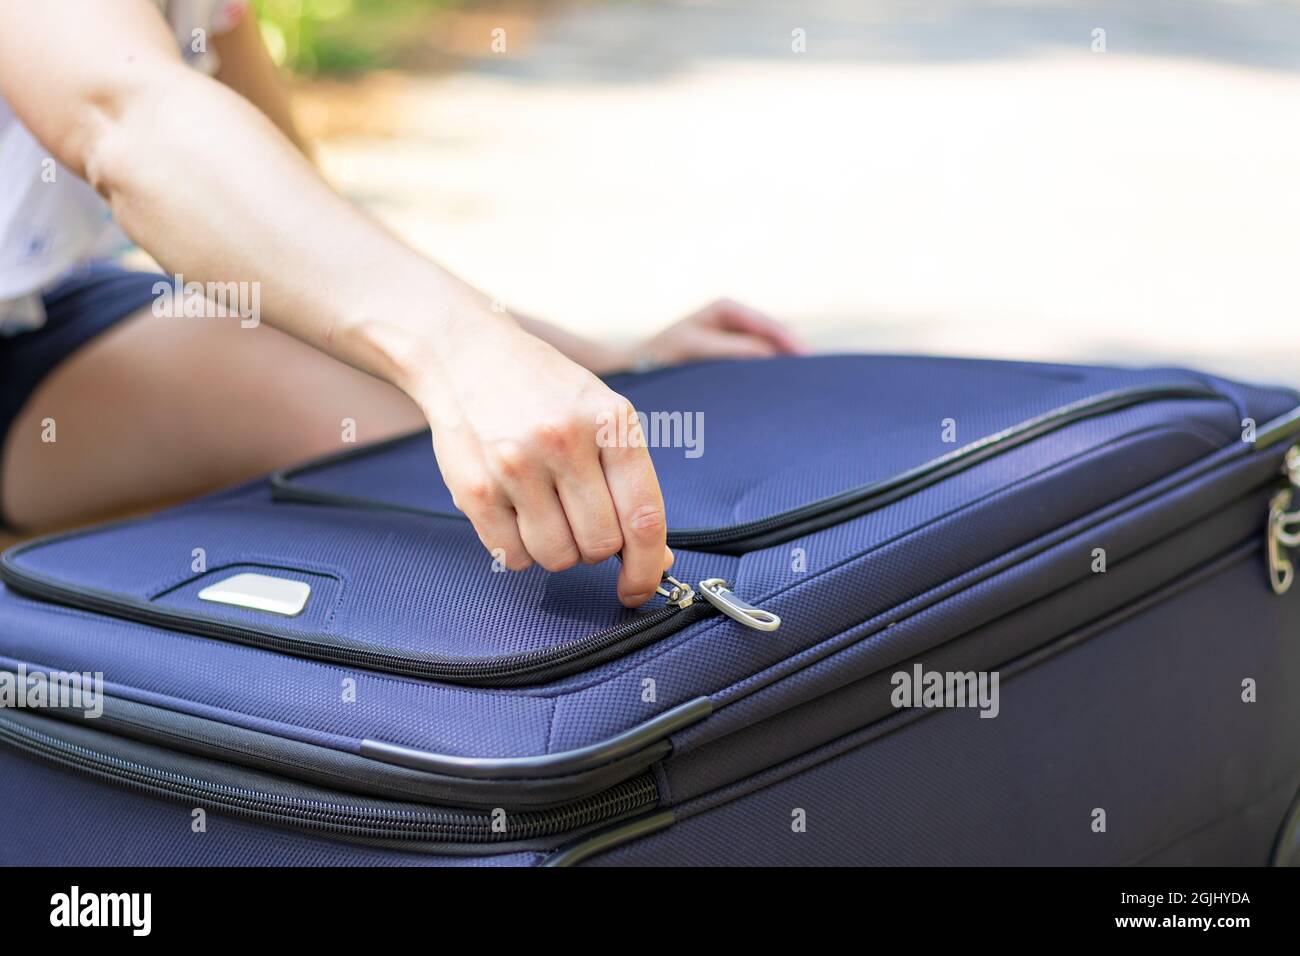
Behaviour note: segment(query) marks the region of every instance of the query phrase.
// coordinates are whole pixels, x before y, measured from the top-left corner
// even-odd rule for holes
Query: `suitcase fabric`
[[[9,701],[0,712],[0,863],[523,865],[545,864],[1264,863],[1290,845],[1278,838],[1300,786],[1300,593],[1284,579],[1300,530],[1287,490],[1300,475],[1300,396],[1176,369],[1130,370],[903,357],[829,356],[693,365],[612,380],[646,414],[677,561],[671,574],[697,591],[694,600],[626,612],[614,599],[614,562],[562,572],[497,573],[441,481],[425,434],[351,451],[148,518],[34,541],[9,550],[0,566],[0,687],[55,685],[64,674],[103,674],[102,713]],[[996,672],[996,717],[976,707],[896,706],[897,675]],[[200,591],[242,572],[309,584],[303,612],[292,617],[201,600]],[[723,614],[709,597],[780,616],[780,628],[765,631]]]

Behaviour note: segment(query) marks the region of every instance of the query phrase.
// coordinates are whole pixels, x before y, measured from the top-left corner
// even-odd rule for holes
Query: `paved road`
[[[507,52],[489,53],[491,16],[478,18],[484,54],[453,75],[396,84],[396,137],[358,136],[327,141],[322,159],[334,178],[423,248],[513,304],[588,331],[628,337],[719,293],[741,297],[788,319],[817,346],[1136,363],[1193,363],[1226,373],[1300,383],[1300,4],[1150,0],[1134,3],[758,2],[702,2],[579,5],[529,26],[507,18]],[[1105,29],[1106,53],[1093,52],[1094,29]],[[791,51],[795,29],[805,30],[806,52]]]

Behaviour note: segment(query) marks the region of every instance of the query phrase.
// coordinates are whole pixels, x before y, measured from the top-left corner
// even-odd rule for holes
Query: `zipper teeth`
[[[913,492],[1002,451],[1084,419],[1152,401],[1183,400],[1229,400],[1208,386],[1181,383],[1132,387],[1100,393],[1054,409],[981,438],[975,442],[880,483],[868,484],[764,518],[724,527],[668,530],[668,545],[735,555],[757,547],[766,547],[836,522],[840,513],[850,518],[872,510],[872,502],[893,494]],[[279,500],[327,506],[373,509],[464,520],[463,516],[303,487],[296,483],[297,476],[322,468],[367,456],[416,437],[408,434],[363,449],[336,453],[309,464],[275,473],[271,479],[272,495]],[[828,519],[812,528],[799,527],[820,518]],[[793,533],[771,540],[767,537],[789,529]]]
[[[669,605],[559,646],[517,654],[483,659],[459,658],[430,658],[350,647],[304,637],[286,636],[137,605],[127,605],[28,575],[7,562],[0,564],[0,579],[17,591],[36,598],[155,626],[172,627],[191,633],[277,651],[418,678],[489,686],[498,682],[516,683],[533,674],[539,683],[551,671],[613,647],[681,616],[678,625],[664,636],[713,612],[709,606],[697,604],[685,609]]]
[[[686,529],[668,532],[669,544],[692,549],[727,547],[729,552],[753,539],[820,517],[833,515],[856,508],[865,514],[873,500],[903,489],[914,492],[941,478],[976,464],[990,456],[1081,420],[1150,401],[1166,400],[1213,399],[1224,400],[1224,396],[1207,387],[1180,386],[1158,386],[1103,394],[1067,405],[985,437],[971,444],[879,484],[871,484],[763,518],[722,528]],[[767,545],[781,542],[762,542]]]
[[[330,662],[354,665],[405,676],[488,687],[539,683],[571,673],[585,658],[597,655],[630,641],[629,652],[638,646],[633,639],[675,619],[678,624],[664,630],[663,637],[717,610],[697,603],[688,608],[666,607],[559,646],[493,658],[439,658],[356,648],[306,636],[296,638],[193,617],[84,592],[20,570],[7,556],[0,564],[0,579],[23,594],[95,612]],[[911,493],[994,454],[1081,419],[1152,400],[1193,399],[1224,399],[1219,393],[1201,386],[1166,385],[1104,393],[1057,409],[1004,430],[880,484],[869,485],[770,517],[722,529],[687,530],[668,533],[671,545],[739,554],[740,544],[789,528],[785,541],[807,529],[797,525],[822,518],[821,527],[868,511],[891,494]],[[279,487],[292,495],[292,486],[282,481]]]
[[[658,802],[658,789],[652,775],[646,773],[590,797],[551,810],[505,813],[503,831],[494,831],[492,813],[467,810],[428,810],[336,803],[230,786],[152,767],[86,748],[0,718],[0,740],[41,758],[158,795],[196,800],[233,814],[365,837],[426,842],[495,843],[513,842],[566,833],[652,805]]]

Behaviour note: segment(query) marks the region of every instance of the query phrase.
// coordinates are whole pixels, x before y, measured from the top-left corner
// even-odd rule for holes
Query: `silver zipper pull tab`
[[[730,589],[728,582],[720,578],[712,578],[699,582],[699,593],[711,604],[723,613],[737,621],[751,628],[767,632],[774,631],[782,624],[779,616],[754,606],[743,600]]]
[[[1292,487],[1278,492],[1270,502],[1266,538],[1266,549],[1271,588],[1275,594],[1281,595],[1287,593],[1295,582],[1296,570],[1286,549],[1300,548],[1300,508],[1291,512],[1292,504],[1300,487],[1300,444],[1289,449],[1285,457],[1283,470]]]
[[[1286,552],[1285,547],[1300,545],[1300,512],[1288,513],[1293,497],[1292,490],[1284,490],[1275,495],[1270,504],[1266,543],[1270,582],[1273,592],[1279,596],[1288,592],[1294,582],[1295,569]],[[1296,524],[1295,534],[1287,534],[1288,523]]]
[[[696,593],[690,586],[672,577],[665,572],[662,577],[660,586],[656,588],[656,592],[666,598],[668,604],[684,609],[688,607],[693,603]]]

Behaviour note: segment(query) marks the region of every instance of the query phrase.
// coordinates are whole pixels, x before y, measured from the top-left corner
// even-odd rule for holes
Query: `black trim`
[[[682,704],[615,736],[588,746],[564,752],[526,757],[502,758],[471,758],[435,754],[399,745],[370,740],[362,740],[361,751],[363,756],[417,769],[477,779],[509,779],[521,777],[539,778],[580,772],[628,755],[667,737],[678,730],[708,716],[712,711],[712,700],[707,697],[699,697]]]
[[[0,710],[0,745],[46,763],[143,794],[277,826],[316,833],[334,839],[382,845],[420,852],[502,852],[526,848],[552,848],[562,839],[649,810],[659,802],[658,785],[652,773],[643,773],[589,796],[546,809],[470,809],[376,799],[305,784],[253,770],[126,739],[88,727],[89,722],[68,723],[24,710]]]
[[[395,447],[424,437],[432,455],[432,442],[429,429],[425,428],[346,450],[331,453],[304,463],[275,471],[269,477],[272,496],[275,500],[297,503],[384,510],[415,514],[430,517],[443,517],[455,520],[467,520],[461,512],[440,512],[398,505],[392,505],[359,496],[351,496],[318,491],[295,483],[295,479],[302,474],[387,451]]]
[[[528,653],[488,658],[455,658],[422,652],[379,649],[330,634],[296,632],[276,623],[253,627],[194,611],[172,610],[144,600],[72,584],[20,567],[19,560],[27,551],[89,533],[84,530],[41,538],[8,550],[0,559],[0,581],[28,596],[148,625],[323,661],[418,678],[482,687],[514,687],[541,684],[584,671],[655,643],[716,612],[702,600],[685,609],[668,606],[636,616],[583,638]],[[1228,400],[1213,390],[1181,384],[1113,391],[1069,405],[994,434],[902,474],[773,517],[728,528],[671,532],[671,543],[700,549],[736,553],[754,547],[774,545],[861,515],[905,497],[988,458],[1084,418],[1148,401],[1177,399]],[[1268,447],[1300,427],[1299,409],[1264,426],[1257,448]],[[409,439],[401,437],[366,449],[331,456],[331,462]]]
[[[374,797],[461,806],[546,808],[591,795],[645,771],[672,751],[667,736],[712,712],[708,697],[687,702],[627,731],[581,749],[531,759],[479,760],[464,757],[464,764],[451,763],[456,759],[406,748],[397,748],[427,758],[426,767],[356,752],[327,747],[104,694],[102,715],[88,719],[80,710],[51,707],[42,712],[66,722],[83,723],[113,735],[332,788]],[[519,772],[508,775],[458,774],[461,766],[483,763],[497,769],[512,767]]]
[[[647,816],[640,817],[572,842],[559,849],[541,864],[545,867],[568,867],[577,865],[590,857],[667,828],[675,822],[675,815],[671,809]]]
[[[1300,792],[1297,793],[1279,829],[1270,857],[1270,865],[1277,867],[1300,867]]]
[[[294,632],[271,623],[255,629],[194,611],[177,612],[142,600],[86,586],[65,584],[57,579],[22,568],[17,561],[25,552],[86,534],[85,529],[44,537],[11,548],[0,555],[0,580],[16,592],[37,599],[158,628],[169,629],[311,659],[375,670],[398,675],[480,687],[514,687],[545,683],[586,670],[661,640],[697,621],[717,613],[709,603],[700,600],[684,609],[669,605],[636,616],[585,637],[564,644],[525,653],[488,658],[455,658],[415,651],[383,651],[330,634]]]
[[[722,807],[896,733],[919,721],[947,713],[942,709],[913,708],[900,710],[892,708],[870,716],[864,725],[815,744],[810,748],[754,772],[743,770],[740,777],[718,785],[708,784],[698,793],[674,794],[676,823]],[[1189,590],[1257,555],[1259,536],[1237,544],[1220,555],[1139,598],[1111,610],[1035,648],[1024,650],[1003,663],[987,665],[999,671],[1004,685],[1040,665]],[[854,688],[860,689],[919,658],[911,655],[908,659],[873,671],[832,692],[841,696],[840,706],[852,713],[862,703],[847,696]],[[691,752],[687,760],[706,760],[709,748],[744,746],[729,733],[705,742]],[[763,720],[777,720],[789,713],[789,709],[766,716]],[[742,732],[761,727],[761,722],[748,725]],[[962,669],[974,669],[975,664],[965,663]],[[969,634],[978,636],[983,629],[979,628]],[[826,702],[827,696],[815,699]]]
[[[734,556],[782,543],[871,512],[967,469],[994,456],[1079,421],[1147,402],[1167,400],[1231,400],[1207,386],[1180,383],[1114,390],[1071,403],[1002,430],[890,478],[875,482],[764,518],[728,526],[669,530],[668,545]],[[304,488],[294,480],[307,472],[378,453],[426,433],[417,432],[368,446],[331,455],[307,464],[277,472],[270,477],[273,498],[287,502],[390,511],[433,517],[466,520],[458,513],[440,512]]]
[[[1263,450],[1292,438],[1300,438],[1300,406],[1289,412],[1266,423],[1257,429],[1256,436],[1255,449]]]

